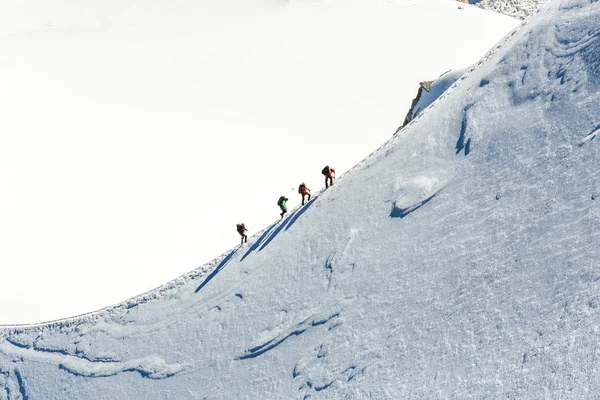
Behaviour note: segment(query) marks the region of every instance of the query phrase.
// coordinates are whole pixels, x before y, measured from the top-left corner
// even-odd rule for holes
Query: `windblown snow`
[[[44,325],[3,329],[0,341],[0,396],[12,399],[166,398],[189,399],[276,399],[375,398],[379,399],[494,398],[595,398],[600,391],[600,269],[599,143],[595,136],[600,124],[600,3],[586,0],[556,0],[496,48],[397,135],[304,206],[207,265],[159,289],[115,307],[80,318]]]

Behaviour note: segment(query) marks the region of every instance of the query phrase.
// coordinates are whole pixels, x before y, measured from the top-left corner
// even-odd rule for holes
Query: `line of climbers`
[[[335,169],[331,168],[328,165],[323,168],[322,173],[325,177],[325,185],[327,189],[329,186],[333,185],[335,177]],[[311,197],[310,189],[302,182],[298,188],[298,192],[302,197],[302,205],[305,205],[305,201],[310,201]],[[280,207],[281,212],[280,215],[282,220],[287,211],[287,204],[288,198],[284,196],[281,196],[276,204]],[[237,231],[241,237],[241,244],[247,243],[247,235],[244,233],[248,231],[247,230],[244,223],[240,223],[236,225]]]

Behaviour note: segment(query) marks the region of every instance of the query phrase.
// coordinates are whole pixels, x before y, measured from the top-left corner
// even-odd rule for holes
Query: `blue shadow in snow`
[[[285,229],[287,231],[296,221],[303,213],[305,213],[308,208],[313,204],[317,197],[315,196],[303,206],[296,212],[292,215],[290,220],[288,224]]]
[[[20,372],[20,371],[15,369],[14,372],[15,376],[16,376],[19,387],[19,391],[23,400],[29,400],[29,397],[27,392],[25,388],[24,381]]]
[[[585,137],[579,144],[578,146],[581,147],[595,139],[597,139],[596,138],[600,132],[600,125],[598,125],[591,131],[592,132]]]
[[[237,249],[234,249],[227,255],[211,273],[206,278],[200,285],[196,288],[194,293],[197,293],[223,269],[237,251]]]
[[[315,196],[305,205],[290,214],[282,221],[277,222],[270,226],[243,256],[240,261],[242,261],[251,253],[257,249],[261,252],[285,227],[285,230],[289,229],[304,212],[311,206],[318,196]],[[277,228],[273,231],[276,226]]]
[[[471,140],[469,137],[467,140],[468,117],[468,113],[469,109],[474,105],[472,103],[464,108],[463,113],[463,117],[460,134],[456,144],[456,154],[459,154],[464,148],[464,155],[466,156],[469,154],[471,145]]]
[[[403,218],[420,208],[426,204],[440,192],[436,192],[435,194],[424,200],[416,204],[406,208],[397,207],[396,202],[393,203],[393,207],[389,217],[394,218]]]
[[[289,222],[292,219],[296,212],[294,212],[291,214],[277,226],[277,228],[268,238],[265,242],[260,248],[259,251],[262,251],[281,231]]]
[[[269,234],[277,224],[279,222],[276,222],[266,229],[260,237],[248,250],[242,257],[240,261],[241,262],[242,261],[249,255],[259,247],[263,241]]]

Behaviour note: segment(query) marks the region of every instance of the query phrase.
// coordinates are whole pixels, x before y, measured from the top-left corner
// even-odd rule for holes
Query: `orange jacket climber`
[[[322,173],[325,177],[325,181],[326,187],[327,188],[332,185],[333,185],[335,177],[335,169],[331,168],[327,165],[324,169],[323,167]]]

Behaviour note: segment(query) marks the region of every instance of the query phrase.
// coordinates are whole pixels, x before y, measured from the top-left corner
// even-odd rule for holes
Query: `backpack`
[[[286,198],[283,196],[281,196],[278,201],[277,204],[279,206],[281,206],[284,200],[285,202]]]
[[[323,168],[322,173],[324,176],[328,176],[329,172],[329,166],[327,166]]]
[[[245,227],[243,223],[236,225],[237,229],[238,232],[241,233],[244,231]]]
[[[302,188],[306,185],[301,185],[303,184],[299,185],[298,189],[298,193],[301,194],[302,194]]]

